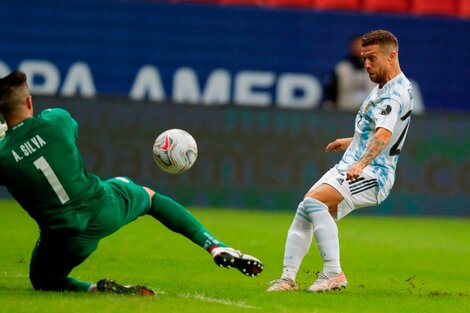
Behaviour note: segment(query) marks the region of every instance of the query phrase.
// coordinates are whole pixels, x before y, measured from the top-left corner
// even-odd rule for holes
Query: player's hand
[[[330,143],[326,146],[326,152],[332,151],[336,152],[345,151],[349,146],[352,140],[352,138],[339,138],[341,139],[336,139],[336,140]]]
[[[351,181],[353,181],[359,178],[362,173],[365,166],[361,163],[357,163],[350,167],[346,173],[346,180]]]
[[[8,129],[7,125],[5,124],[7,123],[4,123],[0,122],[0,140],[3,139],[4,135],[5,137],[5,133]]]

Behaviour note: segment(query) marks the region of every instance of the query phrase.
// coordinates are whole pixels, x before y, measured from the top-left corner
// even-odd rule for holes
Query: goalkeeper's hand
[[[0,122],[0,140],[3,139],[4,135],[5,137],[5,133],[8,129],[7,125],[5,124],[7,123],[4,123]]]

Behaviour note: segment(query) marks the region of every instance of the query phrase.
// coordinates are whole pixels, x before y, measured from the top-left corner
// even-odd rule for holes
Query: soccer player
[[[340,162],[327,172],[307,193],[299,205],[295,217],[287,235],[281,279],[275,282],[267,291],[289,291],[298,290],[295,279],[303,258],[310,248],[314,235],[324,266],[316,281],[307,290],[311,292],[323,292],[347,287],[347,281],[340,264],[340,253],[337,226],[335,220],[339,220],[356,209],[380,204],[389,194],[395,179],[395,169],[407,132],[413,107],[413,99],[410,82],[401,71],[398,58],[398,40],[392,33],[382,30],[376,30],[363,35],[361,53],[365,67],[372,82],[377,84],[365,100],[356,116],[354,137],[337,139],[326,146],[326,151],[345,152]]]
[[[120,177],[104,180],[86,171],[76,143],[78,136],[78,125],[68,112],[58,108],[45,110],[37,116],[33,116],[33,105],[25,73],[15,71],[0,80],[0,112],[4,117],[8,128],[0,142],[0,185],[6,186],[11,194],[38,224],[40,229],[40,236],[33,251],[30,267],[30,279],[34,289],[48,291],[76,291],[109,292],[128,294],[155,295],[154,291],[144,286],[125,286],[104,278],[96,284],[80,281],[68,276],[72,269],[79,265],[97,248],[99,241],[142,215],[148,214],[157,219],[171,230],[180,233],[209,252],[217,265],[224,267],[235,267],[248,277],[260,274],[263,269],[262,263],[254,257],[233,249],[217,239],[182,206],[170,198],[145,187],[136,184],[128,178]]]

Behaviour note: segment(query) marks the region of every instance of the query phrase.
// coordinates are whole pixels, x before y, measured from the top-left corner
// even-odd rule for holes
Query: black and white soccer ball
[[[165,172],[173,174],[178,174],[186,171],[191,168],[197,159],[198,151],[197,144],[194,138],[186,131],[179,129],[169,129],[160,134],[156,139],[153,146],[153,157],[157,165]]]

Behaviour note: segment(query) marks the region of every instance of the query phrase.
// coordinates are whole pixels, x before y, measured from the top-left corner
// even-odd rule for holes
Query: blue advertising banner
[[[61,107],[68,110],[78,122],[80,135],[78,141],[87,169],[105,179],[117,176],[127,176],[139,183],[176,198],[187,206],[231,207],[273,210],[295,210],[307,191],[325,172],[340,160],[342,153],[325,153],[325,146],[334,139],[352,136],[354,129],[354,114],[333,112],[227,107],[210,107],[144,102],[129,103],[125,97],[100,97],[93,99],[34,97],[36,112],[52,107]],[[411,126],[398,163],[395,184],[389,197],[379,207],[357,210],[367,214],[386,214],[470,216],[470,137],[461,135],[470,133],[470,124],[466,115],[429,113],[424,116],[412,117]],[[168,174],[159,169],[152,159],[152,148],[155,138],[163,131],[171,128],[181,128],[192,134],[197,142],[199,154],[195,164],[189,171],[179,175]],[[4,188],[0,188],[0,197],[8,195]]]
[[[55,0],[0,1],[0,72],[1,76],[18,67],[29,75],[31,88],[36,95],[93,96],[100,94],[114,94],[125,95],[136,100],[148,99],[158,101],[166,100],[203,105],[230,105],[313,109],[321,104],[323,79],[332,69],[335,63],[347,55],[349,36],[380,28],[394,32],[400,40],[400,58],[403,71],[415,81],[427,110],[470,110],[469,72],[470,68],[470,21],[456,18],[440,18],[337,12],[320,12],[309,10],[289,10],[249,7],[235,7],[160,3],[139,1],[82,0],[56,1]]]

